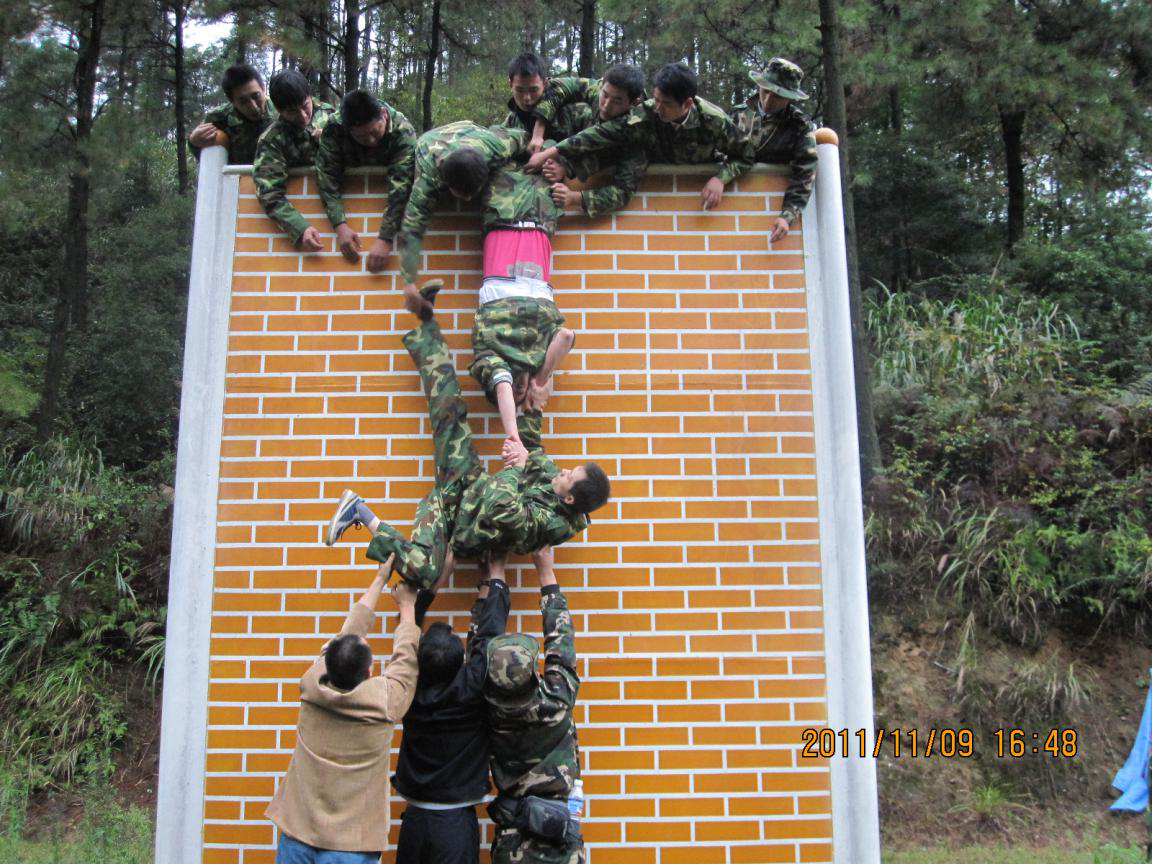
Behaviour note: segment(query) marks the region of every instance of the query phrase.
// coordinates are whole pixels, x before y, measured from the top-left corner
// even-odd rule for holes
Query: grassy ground
[[[1109,844],[1095,851],[1072,851],[1065,847],[1043,848],[1014,848],[1001,846],[979,847],[960,849],[941,847],[914,848],[884,853],[882,857],[884,864],[1145,864],[1144,851],[1136,845],[1125,849]]]
[[[111,802],[94,802],[81,823],[65,837],[54,832],[38,831],[50,838],[31,841],[0,833],[0,862],[16,864],[151,864],[153,851],[152,816],[147,810],[132,806],[125,808]]]

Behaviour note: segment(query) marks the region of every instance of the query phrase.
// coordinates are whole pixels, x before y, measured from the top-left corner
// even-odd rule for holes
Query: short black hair
[[[585,465],[585,478],[572,486],[570,493],[574,500],[572,506],[579,512],[587,514],[600,508],[609,500],[611,491],[609,478],[597,463],[591,462]]]
[[[441,165],[439,173],[443,181],[453,193],[471,198],[479,193],[487,184],[489,179],[489,166],[483,155],[477,150],[470,147],[462,147],[447,156]]]
[[[302,105],[311,95],[311,88],[306,78],[298,71],[291,69],[284,69],[272,76],[269,83],[269,95],[278,110],[292,110]]]
[[[227,98],[231,100],[233,91],[237,88],[251,81],[256,79],[263,88],[264,84],[262,76],[254,67],[248,64],[236,64],[226,69],[222,78],[221,86]]]
[[[661,90],[662,94],[681,104],[697,95],[698,89],[698,79],[695,72],[683,62],[667,64],[658,71],[653,80],[654,88]]]
[[[615,64],[604,73],[603,78],[605,82],[625,91],[630,100],[635,100],[644,95],[645,81],[645,76],[641,68],[628,64]]]
[[[332,640],[329,644],[324,656],[328,683],[342,690],[352,690],[370,676],[372,659],[371,649],[356,634],[344,634]]]
[[[351,128],[362,126],[372,122],[379,118],[383,111],[383,106],[377,98],[367,91],[358,89],[351,91],[344,96],[341,105],[341,115],[344,127]]]
[[[446,622],[434,622],[420,638],[417,654],[420,683],[428,685],[451,682],[464,663],[464,650],[461,640]]]
[[[529,77],[539,76],[544,79],[548,78],[547,66],[544,60],[534,52],[526,52],[517,56],[509,63],[508,70],[509,81],[518,76]]]

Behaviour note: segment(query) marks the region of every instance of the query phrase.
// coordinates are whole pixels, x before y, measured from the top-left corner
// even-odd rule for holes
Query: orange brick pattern
[[[545,429],[547,450],[563,465],[595,458],[614,478],[614,498],[584,535],[557,550],[557,571],[574,611],[583,683],[577,716],[588,799],[585,827],[589,864],[645,864],[831,861],[829,765],[801,757],[801,729],[826,722],[826,684],[805,273],[800,230],[770,248],[766,237],[784,190],[784,177],[755,172],[730,189],[716,212],[701,212],[698,193],[706,174],[651,175],[627,211],[595,220],[567,219],[555,241],[556,299],[579,338],[560,376]],[[404,529],[432,481],[431,439],[418,379],[398,338],[413,322],[402,308],[394,269],[376,277],[334,253],[299,256],[262,215],[249,179],[243,177],[238,211],[219,494],[206,772],[204,864],[272,864],[274,831],[262,814],[293,749],[299,678],[374,573],[362,557],[363,531],[329,550],[320,541],[334,502],[345,486],[357,487],[382,518]],[[448,280],[437,308],[470,404],[479,448],[495,471],[501,436],[498,419],[466,372],[481,263],[478,217],[473,211],[439,215],[427,237],[425,274]],[[379,223],[381,178],[361,175],[348,178],[348,213],[368,245]],[[539,632],[538,598],[530,562],[513,569],[513,629]],[[434,613],[464,631],[476,573],[465,565],[438,601]],[[330,231],[309,178],[293,179],[296,204],[323,231]],[[390,652],[391,614],[372,641],[378,656]]]

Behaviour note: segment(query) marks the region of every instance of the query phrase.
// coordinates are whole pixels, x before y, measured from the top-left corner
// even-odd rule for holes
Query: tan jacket
[[[300,680],[301,700],[296,746],[289,768],[265,814],[283,832],[304,843],[324,850],[373,852],[385,849],[389,831],[389,758],[394,726],[402,720],[413,699],[418,672],[416,649],[421,630],[413,624],[399,624],[394,632],[394,652],[382,675],[368,679],[349,692],[320,683],[326,669],[322,655]],[[376,616],[366,605],[355,603],[340,633],[366,636]]]

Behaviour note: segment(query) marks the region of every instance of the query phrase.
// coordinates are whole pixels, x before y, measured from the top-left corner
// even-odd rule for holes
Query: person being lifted
[[[697,96],[698,84],[696,74],[682,62],[664,66],[654,77],[654,97],[623,117],[611,122],[596,125],[532,156],[528,164],[528,171],[540,170],[548,160],[604,151],[623,146],[642,146],[650,162],[678,164],[698,164],[722,161],[721,170],[705,184],[701,192],[703,208],[709,211],[720,204],[726,184],[748,173],[754,163],[749,141],[719,107]]]
[[[329,219],[336,231],[338,248],[348,261],[357,262],[361,248],[359,234],[347,223],[342,196],[342,187],[345,171],[348,167],[379,166],[386,168],[387,202],[378,235],[368,254],[367,267],[370,272],[381,272],[392,249],[394,236],[398,232],[412,185],[414,172],[416,135],[414,128],[405,115],[364,90],[353,90],[342,99],[340,112],[329,120],[321,135],[316,161],[317,186]]]
[[[263,79],[255,68],[246,64],[237,64],[226,69],[221,83],[227,102],[208,111],[203,121],[192,130],[188,139],[194,153],[198,158],[200,150],[218,143],[217,133],[222,132],[227,136],[228,164],[252,164],[255,156],[257,140],[273,121],[273,108],[268,98]]]
[[[423,251],[424,236],[441,192],[447,190],[462,201],[470,201],[482,192],[492,171],[526,152],[529,134],[522,129],[508,129],[502,126],[482,127],[465,119],[424,133],[416,142],[416,172],[400,232],[396,237],[400,252],[400,271],[404,278],[405,304],[416,314],[429,312],[427,301],[422,299],[415,283],[420,271],[420,257]]]
[[[395,553],[396,570],[402,578],[422,589],[432,589],[443,573],[451,569],[457,559],[478,559],[486,553],[510,551],[523,554],[565,542],[588,526],[588,514],[603,506],[610,497],[610,481],[598,464],[590,462],[574,469],[559,469],[540,448],[541,415],[536,411],[520,416],[519,442],[504,442],[505,469],[490,476],[474,450],[467,412],[451,356],[429,305],[421,326],[405,335],[404,342],[418,369],[427,398],[434,441],[435,487],[417,506],[410,540],[394,528],[380,521],[353,490],[344,491],[324,539],[331,546],[353,525],[365,525],[374,535],[365,554],[372,560],[383,561]]]
[[[258,198],[266,214],[305,252],[319,252],[325,248],[320,234],[286,197],[289,168],[313,166],[321,133],[334,112],[332,105],[313,98],[307,79],[296,70],[284,69],[273,76],[269,84],[269,93],[280,115],[260,137],[256,149],[253,176]]]
[[[492,777],[498,793],[487,809],[496,827],[491,864],[584,864],[584,854],[578,816],[570,811],[568,801],[580,780],[579,748],[573,714],[580,685],[571,612],[554,574],[552,549],[541,549],[534,556],[540,584],[544,642],[544,673],[537,671],[539,648],[536,638],[522,634],[497,635],[487,643],[488,669],[485,691],[488,709]]]
[[[804,71],[790,61],[778,57],[770,60],[765,70],[750,74],[759,91],[732,112],[732,119],[750,140],[757,162],[782,162],[790,165],[791,176],[784,195],[782,209],[771,230],[770,241],[775,242],[785,236],[808,202],[813,186],[818,159],[813,123],[793,102],[807,99],[808,95],[800,89]]]

